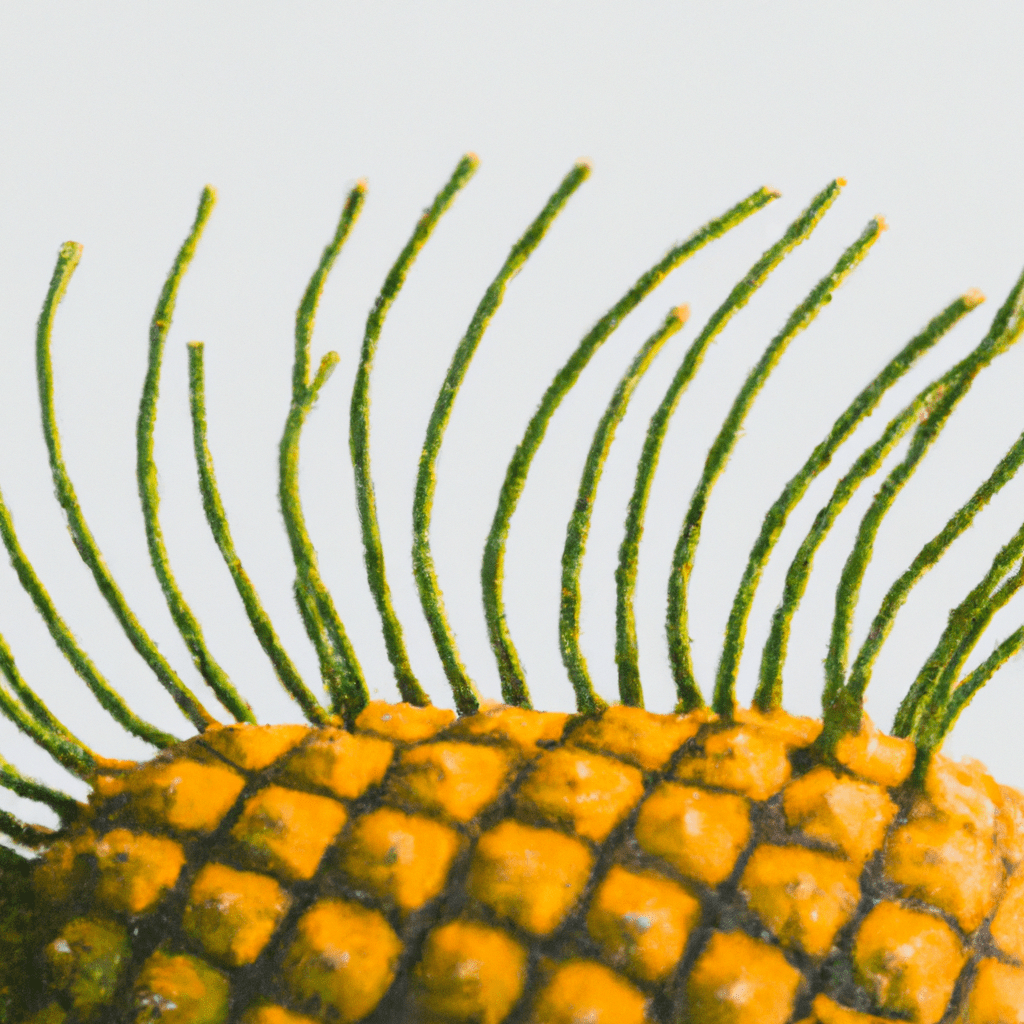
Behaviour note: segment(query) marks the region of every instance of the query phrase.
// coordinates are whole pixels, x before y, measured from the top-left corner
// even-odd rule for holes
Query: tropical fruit
[[[123,599],[90,533],[60,454],[49,355],[52,319],[81,252],[73,242],[62,247],[36,338],[44,425],[55,486],[76,545],[133,645],[197,730],[182,740],[137,716],[78,645],[19,545],[10,513],[0,499],[0,531],[17,573],[63,652],[112,717],[160,751],[146,763],[111,760],[90,749],[38,698],[0,638],[0,709],[51,756],[91,785],[84,805],[0,761],[0,783],[55,810],[62,825],[53,831],[0,812],[0,827],[12,845],[0,847],[0,1019],[38,1024],[302,1024],[313,1021],[378,1024],[868,1024],[1022,1024],[1024,1020],[1024,795],[996,783],[978,761],[951,762],[938,748],[977,690],[1024,645],[1024,628],[1006,638],[972,671],[963,668],[989,622],[1024,582],[1022,526],[953,613],[886,735],[862,711],[874,662],[909,591],[1024,462],[1024,436],[892,585],[860,650],[850,658],[850,621],[879,522],[978,374],[1024,332],[1024,275],[975,349],[917,395],[850,466],[793,559],[765,647],[753,706],[739,707],[734,689],[753,592],[790,513],[851,433],[910,366],[982,300],[969,291],[929,322],[852,402],[767,513],[731,611],[710,707],[694,677],[687,626],[688,582],[708,495],[726,463],[751,403],[792,337],[815,317],[885,227],[874,219],[782,327],[748,377],[710,451],[681,530],[669,582],[667,634],[678,705],[667,715],[644,710],[633,609],[637,554],[651,482],[669,418],[712,339],[825,213],[843,183],[832,182],[751,269],[692,343],[647,431],[616,573],[618,703],[597,695],[579,644],[580,572],[600,470],[635,386],[687,313],[676,307],[637,353],[599,422],[583,472],[562,558],[561,651],[577,700],[576,714],[536,710],[503,612],[502,575],[508,525],[549,419],[598,346],[674,266],[776,197],[762,189],[667,253],[595,324],[547,391],[507,471],[483,561],[484,605],[502,684],[502,703],[483,700],[462,662],[442,602],[429,542],[435,463],[459,384],[505,288],[588,171],[577,164],[510,253],[458,346],[427,431],[413,505],[414,571],[425,615],[450,685],[455,711],[434,706],[413,673],[386,580],[369,464],[369,378],[383,321],[419,249],[476,166],[467,156],[422,218],[371,310],[352,399],[351,442],[369,585],[377,604],[402,703],[375,702],[319,569],[297,488],[300,429],[338,358],[330,353],[311,376],[309,340],[321,286],[361,207],[366,186],[356,185],[298,311],[292,401],[280,448],[280,505],[296,564],[295,600],[320,663],[327,705],[308,687],[281,643],[234,549],[206,445],[202,345],[190,347],[194,444],[206,515],[261,645],[309,724],[261,725],[211,653],[172,572],[160,531],[152,437],[162,353],[178,288],[214,199],[209,189],[156,307],[138,428],[139,486],[153,566],[198,670],[235,723],[218,722],[162,655]],[[866,512],[839,584],[819,720],[785,712],[781,682],[791,623],[817,548],[853,493],[909,433],[911,442]]]
[[[804,1018],[825,1023],[904,1019],[937,1024],[956,995],[967,1021],[1003,1022],[1024,1005],[1024,869],[1024,796],[996,785],[981,766],[933,758],[921,793],[903,787],[915,764],[914,744],[865,728],[842,741],[829,765],[813,753],[822,723],[778,713],[740,712],[728,723],[705,711],[663,716],[620,705],[588,717],[503,706],[460,718],[437,708],[370,702],[352,728],[238,725],[212,728],[144,765],[97,776],[93,801],[69,834],[51,843],[33,874],[53,935],[41,950],[51,1000],[38,1020],[309,1021],[587,1022],[722,1021],[773,1024]]]

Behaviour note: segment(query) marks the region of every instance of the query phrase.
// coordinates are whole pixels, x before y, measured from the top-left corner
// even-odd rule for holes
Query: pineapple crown
[[[857,489],[908,434],[910,442],[864,514],[838,584],[822,699],[824,727],[819,743],[827,756],[842,736],[860,729],[864,697],[876,659],[909,592],[1024,462],[1024,435],[889,588],[855,657],[849,652],[852,617],[880,523],[978,374],[1018,340],[1024,328],[1024,275],[1020,277],[974,350],[918,393],[855,460],[817,516],[792,561],[761,657],[755,706],[764,713],[781,706],[783,669],[792,619],[805,591],[816,551]],[[328,274],[362,209],[367,185],[355,184],[297,310],[291,400],[279,449],[279,500],[295,565],[294,598],[317,657],[328,705],[317,699],[285,650],[235,550],[206,439],[203,344],[189,344],[190,399],[195,455],[205,515],[254,630],[282,685],[312,724],[350,723],[370,698],[359,660],[320,573],[298,490],[300,436],[306,419],[340,358],[330,351],[313,371],[309,349],[318,302]],[[763,187],[671,248],[593,325],[550,383],[508,465],[483,556],[481,578],[486,621],[506,704],[531,707],[526,677],[504,614],[503,575],[507,533],[531,465],[554,413],[596,351],[635,307],[676,267],[779,196]],[[992,617],[1024,583],[1024,524],[998,551],[989,569],[956,608],[898,709],[893,732],[917,744],[916,781],[973,695],[1024,645],[1024,626],[1005,638],[977,668],[963,676],[962,669]],[[590,170],[582,161],[573,167],[517,242],[480,301],[458,346],[434,405],[419,462],[413,506],[413,568],[420,601],[460,715],[473,714],[481,697],[463,664],[438,585],[429,539],[437,460],[459,386],[507,287]],[[643,706],[634,611],[638,553],[653,476],[671,416],[711,343],[789,253],[810,235],[846,183],[838,178],[823,189],[732,290],[691,343],[648,427],[630,498],[616,572],[616,659],[620,701],[627,706]],[[689,582],[709,494],[724,468],[757,394],[795,335],[811,323],[881,235],[885,222],[872,219],[774,335],[742,385],[709,451],[673,551],[665,628],[680,712],[705,706],[694,672],[687,627]],[[478,165],[474,155],[465,156],[423,215],[389,273],[369,314],[351,398],[349,441],[369,586],[381,619],[386,648],[403,701],[422,706],[431,702],[412,670],[388,586],[370,468],[369,437],[370,378],[383,323],[421,248]],[[984,297],[969,290],[937,314],[848,405],[766,513],[729,614],[710,707],[726,719],[736,710],[735,686],[751,604],[767,560],[793,509],[842,445],[894,384]],[[151,321],[148,365],[137,420],[137,479],[151,561],[173,618],[203,679],[236,722],[255,722],[252,710],[208,649],[200,625],[176,582],[161,532],[153,437],[163,351],[179,287],[216,200],[209,186],[203,191],[194,223],[170,270]],[[77,549],[134,648],[200,733],[218,722],[158,649],[123,597],[87,525],[62,457],[55,412],[50,340],[56,311],[82,254],[81,244],[62,245],[37,325],[37,375],[43,427],[56,494]],[[667,340],[684,326],[689,310],[675,307],[637,352],[602,414],[587,455],[563,550],[558,641],[580,713],[596,713],[607,706],[595,691],[580,644],[580,576],[596,489],[618,425],[640,380]],[[60,615],[18,541],[11,516],[0,495],[0,533],[18,577],[45,621],[53,640],[108,713],[129,732],[160,749],[179,739],[137,716],[94,665]],[[0,711],[64,767],[87,782],[112,762],[87,747],[52,713],[21,675],[6,640],[0,634]],[[0,757],[0,785],[51,807],[65,823],[80,806],[69,796],[27,776]],[[52,833],[0,809],[0,831],[22,847],[41,847]]]

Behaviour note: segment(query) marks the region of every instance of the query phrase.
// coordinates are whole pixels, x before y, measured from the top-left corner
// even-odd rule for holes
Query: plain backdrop
[[[0,482],[24,547],[83,647],[140,714],[185,737],[192,731],[127,643],[76,554],[52,494],[35,395],[33,330],[60,243],[72,238],[86,247],[53,331],[56,400],[66,459],[90,526],[136,613],[186,680],[205,696],[150,569],[134,479],[134,431],[152,307],[206,182],[220,198],[183,286],[168,341],[156,430],[162,522],[174,569],[216,655],[264,721],[299,720],[253,637],[202,515],[190,445],[185,342],[206,341],[210,444],[238,549],[292,656],[319,692],[315,660],[290,598],[292,571],[276,498],[276,452],[289,397],[294,309],[354,181],[369,179],[366,207],[325,289],[314,336],[314,359],[334,348],[342,359],[303,435],[302,494],[323,570],[376,697],[396,694],[362,567],[346,429],[351,382],[366,316],[391,262],[464,151],[478,152],[482,166],[435,231],[385,324],[372,385],[373,471],[391,587],[417,673],[438,703],[451,703],[411,582],[410,506],[417,459],[435,393],[479,299],[512,244],[577,158],[590,158],[594,171],[513,283],[468,372],[440,459],[433,540],[439,578],[464,658],[485,695],[499,696],[479,595],[480,554],[508,459],[549,380],[590,326],[669,246],[765,183],[783,197],[677,271],[608,339],[552,422],[511,529],[507,573],[508,618],[538,707],[568,709],[572,697],[556,644],[560,554],[585,452],[600,414],[633,353],[673,305],[689,303],[692,320],[666,347],[636,392],[601,480],[583,579],[583,644],[600,693],[615,697],[613,575],[625,507],[647,421],[697,329],[817,191],[838,175],[850,183],[812,238],[793,253],[714,344],[675,416],[664,447],[642,549],[637,607],[647,706],[668,711],[674,699],[663,634],[667,565],[706,451],[747,372],[793,308],[876,213],[890,228],[813,326],[796,338],[756,403],[709,507],[693,574],[691,628],[697,673],[709,692],[728,608],[764,511],[852,397],[916,331],[957,295],[974,286],[989,297],[891,393],[810,491],[780,541],[753,606],[739,695],[750,700],[762,642],[792,554],[837,479],[907,399],[977,343],[1024,264],[1022,8],[1019,3],[810,2],[274,2],[78,3],[17,0],[0,5]],[[882,526],[853,631],[858,645],[885,590],[1024,429],[1024,344],[984,372]],[[955,604],[1022,520],[1024,479],[1010,483],[909,599],[879,660],[866,706],[885,727]],[[146,757],[151,751],[112,723],[63,659],[5,560],[0,569],[0,625],[26,678],[85,741],[111,756]],[[817,714],[835,583],[880,474],[867,483],[824,545],[795,627],[785,677],[788,708]],[[1010,662],[964,714],[946,749],[983,759],[1001,781],[1024,785],[1022,661]],[[0,752],[23,770],[84,795],[85,789],[1,720]],[[1020,624],[1024,603],[1015,600],[995,618],[971,665]],[[49,812],[3,793],[0,805],[42,822]]]

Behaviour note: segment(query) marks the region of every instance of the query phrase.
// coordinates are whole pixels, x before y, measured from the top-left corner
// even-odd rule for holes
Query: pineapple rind
[[[821,723],[784,714],[741,711],[727,724],[707,712],[667,716],[619,706],[586,718],[498,707],[456,720],[449,711],[373,702],[353,727],[230,726],[170,749],[148,764],[106,774],[78,823],[56,837],[33,873],[44,923],[34,965],[46,981],[26,1021],[204,1024],[306,1024],[310,1021],[429,1024],[626,1024],[862,1024],[907,1018],[921,1024],[1001,1024],[1024,988],[1023,797],[994,783],[980,765],[935,758],[922,793],[902,785],[914,765],[905,742],[881,735],[870,722],[826,763],[815,745]],[[74,995],[88,989],[89,970],[53,953],[68,930],[124,935],[125,950],[88,1006]]]

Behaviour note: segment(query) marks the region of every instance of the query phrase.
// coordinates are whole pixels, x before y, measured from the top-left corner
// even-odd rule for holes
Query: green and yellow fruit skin
[[[913,743],[878,733],[869,721],[825,756],[817,742],[822,725],[814,719],[741,710],[727,723],[707,711],[665,716],[619,705],[591,717],[500,706],[460,718],[438,708],[372,702],[353,727],[217,726],[143,764],[100,775],[78,821],[56,837],[32,871],[40,932],[29,954],[40,984],[28,1019],[32,1024],[101,1022],[192,1024],[307,1024],[311,1022],[442,1024],[866,1024],[894,1019],[929,1024],[1002,1024],[1024,1020],[1024,796],[993,781],[980,764],[934,757],[922,790],[907,784],[916,757]]]

